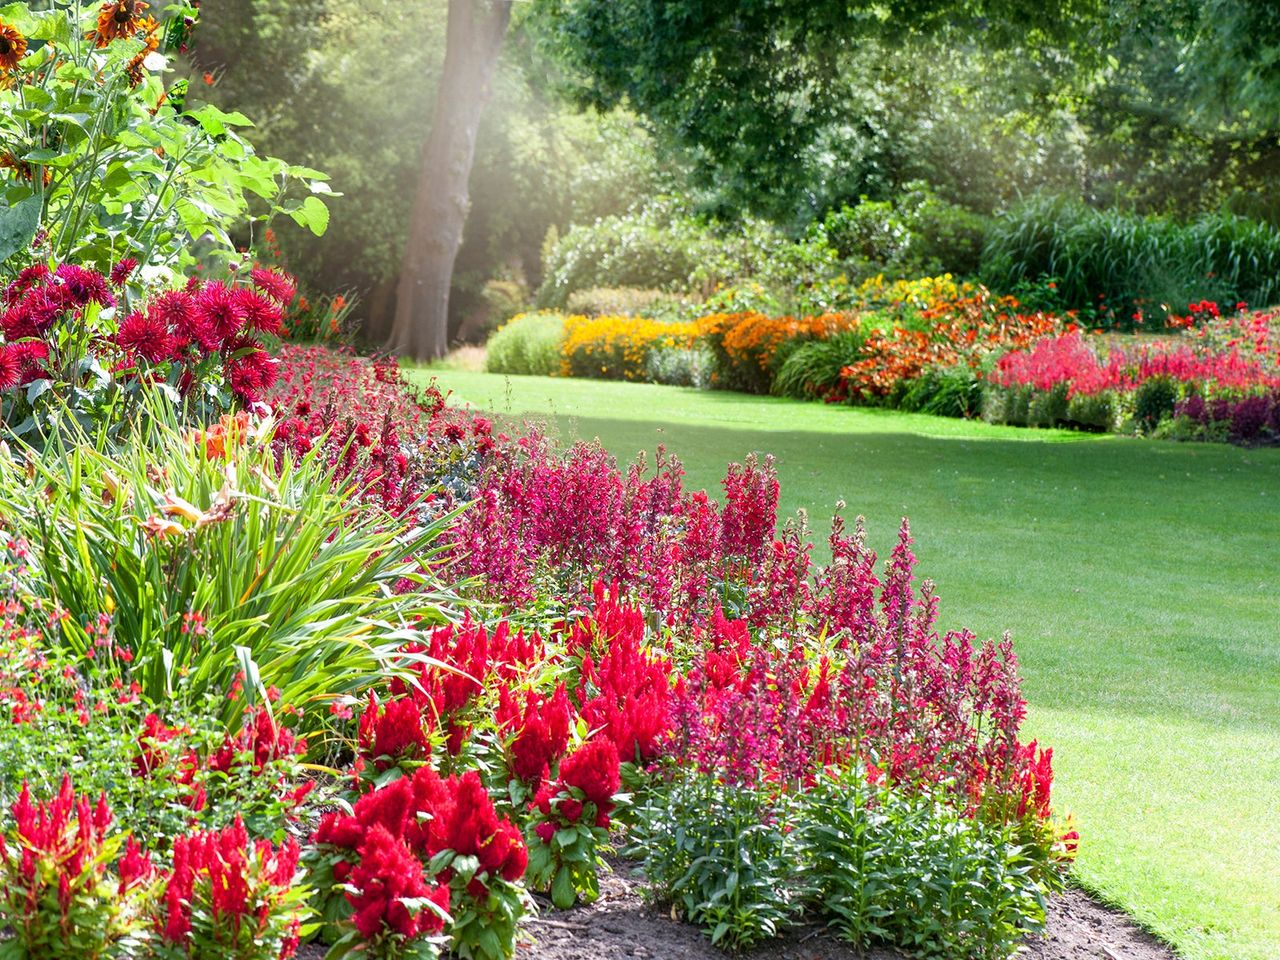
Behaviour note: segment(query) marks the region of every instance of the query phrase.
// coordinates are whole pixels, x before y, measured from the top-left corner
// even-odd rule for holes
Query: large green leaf
[[[42,205],[40,197],[31,196],[12,206],[0,207],[0,262],[6,261],[15,254],[26,249],[34,237],[39,227]]]

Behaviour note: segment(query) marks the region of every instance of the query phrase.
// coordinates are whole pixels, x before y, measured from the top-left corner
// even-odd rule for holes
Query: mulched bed
[[[711,946],[697,929],[644,902],[639,894],[643,883],[637,871],[627,863],[617,864],[614,873],[601,877],[602,896],[596,903],[564,911],[545,910],[526,924],[529,939],[516,954],[522,960],[724,960],[729,955]],[[1120,913],[1104,907],[1077,890],[1071,890],[1051,901],[1047,936],[1027,942],[1027,956],[1039,960],[1176,960],[1176,955]],[[884,949],[863,954],[826,936],[820,928],[801,928],[787,937],[735,956],[756,960],[900,960],[901,955]],[[305,960],[319,960],[324,952],[311,946],[299,954]]]

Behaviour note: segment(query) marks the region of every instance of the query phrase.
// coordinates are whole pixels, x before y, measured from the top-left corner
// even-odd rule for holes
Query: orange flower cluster
[[[788,341],[826,339],[838,333],[858,328],[860,320],[856,313],[832,313],[800,317],[789,316],[775,317],[749,311],[730,314],[712,314],[697,321],[698,335],[710,345],[718,360],[718,366],[731,381],[726,386],[758,392],[767,392],[779,348]]]
[[[890,396],[905,383],[918,378],[929,367],[947,367],[965,364],[976,370],[984,357],[994,351],[1023,349],[1039,338],[1059,334],[1065,329],[1061,318],[1041,312],[1026,314],[1016,312],[1019,304],[1011,297],[992,298],[983,289],[973,296],[935,304],[922,314],[931,325],[923,330],[896,327],[888,331],[873,331],[864,343],[862,359],[843,369],[841,382],[831,399],[868,400]]]
[[[562,371],[565,376],[587,377],[640,381],[648,379],[648,359],[653,350],[662,348],[691,349],[698,335],[698,324],[691,322],[671,322],[631,316],[606,316],[590,317],[575,315],[565,319],[565,338],[562,344]]]

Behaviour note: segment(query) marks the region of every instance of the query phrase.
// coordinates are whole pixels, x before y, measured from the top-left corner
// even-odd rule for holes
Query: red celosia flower
[[[345,894],[353,909],[353,923],[362,936],[371,940],[388,931],[406,938],[438,932],[443,929],[443,918],[428,906],[421,906],[411,910],[405,900],[429,899],[443,911],[449,911],[450,895],[447,884],[428,888],[423,876],[421,863],[403,842],[379,824],[367,833],[358,851],[359,862],[350,875],[350,885],[356,889]]]
[[[168,726],[153,712],[144,717],[143,728],[138,738],[140,753],[133,760],[135,776],[148,776],[155,770],[167,762],[168,755],[162,748],[163,744],[171,742],[185,731],[181,728]]]
[[[563,787],[581,789],[585,801],[593,803],[602,814],[607,816],[614,809],[612,799],[620,787],[619,762],[617,749],[612,741],[603,737],[596,737],[567,757],[560,765],[559,779]]]
[[[361,754],[366,760],[374,762],[379,772],[403,760],[422,760],[430,754],[430,746],[424,726],[423,714],[415,701],[408,698],[393,699],[380,706],[376,693],[370,690],[368,704],[359,721],[358,740]]]
[[[155,869],[149,855],[145,854],[131,835],[126,842],[126,850],[117,867],[119,879],[118,895],[122,895],[133,888],[146,885],[155,875]]]
[[[299,856],[298,844],[292,839],[277,847],[266,841],[250,842],[242,820],[238,817],[232,825],[223,830],[180,837],[174,841],[173,868],[165,888],[161,933],[167,942],[189,947],[194,925],[210,928],[201,932],[215,942],[226,936],[235,941],[243,924],[248,923],[260,934],[273,913],[287,910],[293,920],[284,927],[296,929],[299,907],[283,899],[294,882]],[[297,940],[288,934],[281,937],[281,956],[289,956]]]
[[[254,771],[260,773],[270,762],[290,756],[305,753],[307,743],[296,738],[292,730],[277,721],[265,707],[256,707],[248,709],[241,720],[241,728],[235,736],[226,735],[221,746],[209,756],[207,765],[210,770],[229,774],[246,756]]]
[[[497,716],[502,729],[516,731],[510,745],[510,770],[513,776],[527,783],[536,791],[552,765],[562,756],[568,743],[573,711],[562,683],[552,697],[545,700],[532,690],[527,693],[523,712],[519,709],[506,686],[500,687],[500,703]]]

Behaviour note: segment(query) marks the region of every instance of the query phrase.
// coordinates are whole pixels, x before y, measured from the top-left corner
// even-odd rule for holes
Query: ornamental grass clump
[[[130,639],[133,678],[152,701],[164,702],[183,684],[193,694],[230,688],[236,675],[244,673],[244,700],[223,702],[220,713],[228,720],[275,686],[286,702],[316,710],[320,699],[363,689],[384,673],[411,620],[441,621],[440,591],[422,590],[444,522],[399,518],[369,508],[351,482],[338,482],[319,451],[278,460],[271,441],[271,423],[240,415],[219,423],[217,430],[187,432],[173,424],[153,426],[148,444],[131,444],[113,454],[65,441],[41,458],[23,450],[0,459],[0,502],[11,521],[10,534],[30,544],[26,567],[17,576],[22,592],[68,613],[74,623],[89,623],[103,611],[113,611],[117,631]],[[73,653],[84,654],[85,636],[68,630],[55,639]]]

